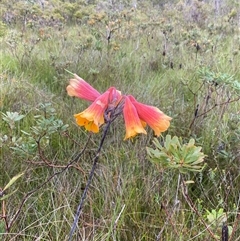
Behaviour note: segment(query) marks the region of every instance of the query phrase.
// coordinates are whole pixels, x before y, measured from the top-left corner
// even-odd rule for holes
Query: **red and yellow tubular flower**
[[[80,113],[74,115],[76,122],[79,126],[84,126],[86,130],[96,133],[99,132],[99,127],[104,124],[105,121],[111,120],[112,114],[113,112],[114,118],[118,115],[122,113],[124,117],[126,130],[126,134],[124,140],[131,138],[135,136],[140,133],[147,134],[145,128],[147,124],[153,129],[156,136],[159,136],[160,134],[168,129],[170,125],[170,121],[172,118],[166,115],[161,111],[157,108],[153,106],[146,105],[137,101],[134,97],[130,95],[126,96],[121,94],[115,87],[111,87],[105,92],[101,94],[89,84],[81,78],[78,75],[74,74],[74,78],[70,79],[70,83],[66,88],[69,96],[73,96],[93,102],[87,109]]]
[[[80,126],[84,126],[86,130],[91,131],[95,133],[99,132],[99,128],[103,123],[104,125],[104,114],[107,108],[109,108],[109,104],[113,104],[113,101],[118,101],[118,103],[121,96],[114,87],[111,87],[104,93],[97,98],[87,109],[82,112],[78,114],[73,115],[76,119],[77,124]]]
[[[75,79],[70,79],[70,83],[67,87],[66,89],[69,96],[73,96],[90,101],[92,102],[96,100],[101,94],[89,84],[81,78],[78,75],[74,74]]]
[[[170,125],[170,121],[172,118],[166,115],[161,111],[157,108],[153,106],[146,105],[136,101],[134,97],[133,96],[129,96],[129,98],[136,109],[139,117],[142,121],[146,122],[154,131],[156,136],[159,136],[160,134],[168,129]]]
[[[147,134],[144,128],[143,124],[140,119],[138,115],[137,111],[135,107],[128,96],[125,96],[125,103],[123,109],[123,115],[124,117],[126,130],[126,134],[124,140],[135,136],[139,133]]]

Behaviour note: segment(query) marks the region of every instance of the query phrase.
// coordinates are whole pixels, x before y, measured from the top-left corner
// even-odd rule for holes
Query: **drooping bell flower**
[[[140,120],[139,116],[135,107],[128,96],[125,96],[125,103],[123,109],[123,114],[125,122],[126,132],[126,134],[124,140],[135,136],[140,133],[147,134],[145,129],[144,128],[144,123]]]
[[[87,109],[80,113],[73,116],[76,118],[77,125],[84,126],[86,130],[91,131],[95,133],[99,132],[99,127],[104,124],[104,123],[115,119],[119,114],[123,113],[124,119],[125,120],[126,134],[124,140],[135,136],[140,133],[147,134],[145,129],[144,129],[147,124],[152,128],[157,136],[168,129],[170,125],[170,121],[172,118],[166,115],[161,111],[157,108],[153,106],[146,105],[137,101],[134,97],[130,95],[126,96],[121,94],[115,87],[111,87],[105,92],[101,94],[89,84],[81,78],[75,74],[74,76],[75,78],[70,80],[70,83],[67,87],[67,91],[70,96],[74,96],[93,102]]]
[[[73,115],[76,119],[77,124],[80,126],[84,126],[86,130],[91,131],[95,133],[99,132],[99,128],[105,121],[104,114],[105,116],[105,111],[112,105],[119,102],[121,98],[121,95],[119,91],[118,91],[113,87],[111,87],[105,92],[97,98],[96,99],[87,109],[82,112],[78,114]]]
[[[79,75],[74,74],[75,79],[70,79],[69,85],[68,85],[66,89],[69,96],[73,96],[90,101],[92,102],[96,100],[101,94],[89,84],[84,80],[78,76]]]
[[[170,125],[170,121],[172,118],[166,115],[156,107],[147,105],[139,102],[132,96],[129,96],[129,98],[132,104],[133,104],[137,111],[137,113],[140,119],[148,124],[154,131],[156,136],[159,136],[160,134],[168,129]]]

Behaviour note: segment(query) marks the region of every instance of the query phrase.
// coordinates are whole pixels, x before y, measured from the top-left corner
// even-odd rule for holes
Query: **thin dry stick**
[[[5,200],[3,200],[2,203],[2,217],[1,215],[0,219],[4,219],[5,225],[7,232],[9,232],[9,228],[6,212],[6,208],[5,210],[6,206],[5,208],[6,204],[5,206]]]
[[[116,240],[115,236],[117,235],[115,235],[117,227],[118,222],[124,210],[126,205],[124,204],[122,208],[115,221],[114,220],[113,232],[112,230],[113,234],[112,236],[113,240],[113,241],[117,241]]]
[[[201,114],[194,116],[194,118],[191,123],[189,127],[191,130],[193,123],[194,125],[195,120],[200,117],[213,110],[215,107],[225,105],[230,103],[235,102],[240,100],[240,98],[235,98],[237,99],[229,100],[229,99],[226,101],[222,103],[218,104],[216,103],[211,107],[207,110],[205,111]]]
[[[114,231],[116,229],[118,221],[119,220],[121,215],[124,210],[126,205],[124,204],[119,214],[114,223]]]
[[[46,166],[56,168],[63,168],[65,171],[66,166],[64,165],[57,165],[50,163],[51,162],[46,159],[43,151],[40,144],[40,140],[43,138],[41,137],[40,136],[39,140],[36,141],[38,149],[38,153],[40,158]],[[84,171],[80,169],[82,168],[80,168],[75,166],[71,164],[66,167],[70,168],[68,167],[73,167],[82,172]],[[35,162],[34,162],[33,164],[40,164]]]
[[[232,241],[233,239],[233,237],[237,229],[238,225],[240,221],[240,213],[238,213],[236,219],[235,223],[233,227],[233,229],[231,235],[229,239],[229,241]]]

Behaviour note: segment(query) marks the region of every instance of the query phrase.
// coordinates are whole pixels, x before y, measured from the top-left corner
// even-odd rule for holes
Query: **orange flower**
[[[137,111],[135,107],[132,103],[128,96],[125,96],[125,102],[123,110],[123,114],[125,122],[126,130],[126,134],[124,140],[133,137],[139,133],[147,134],[144,128],[144,125],[139,118]]]
[[[69,96],[73,96],[93,102],[100,96],[100,93],[89,84],[81,78],[78,75],[74,74],[75,79],[70,79],[70,83],[67,87],[66,89],[68,93]]]
[[[95,133],[99,132],[99,127],[106,121],[113,121],[119,114],[123,113],[126,129],[126,134],[124,140],[133,137],[139,133],[147,134],[145,129],[144,129],[147,124],[152,128],[157,136],[168,129],[170,125],[170,121],[172,118],[166,115],[156,107],[143,104],[137,101],[136,101],[134,97],[130,95],[126,96],[122,96],[120,91],[118,91],[115,87],[111,87],[105,92],[102,95],[95,89],[81,78],[78,75],[74,74],[75,78],[70,80],[70,84],[66,88],[69,95],[84,99],[93,102],[87,109],[80,113],[74,115],[76,121],[79,126],[84,126],[86,130],[91,131]]]
[[[134,97],[133,96],[129,96],[129,98],[136,109],[139,117],[142,121],[146,122],[154,131],[156,136],[159,136],[160,134],[168,129],[170,125],[170,121],[172,118],[166,115],[161,111],[157,108],[153,106],[146,105],[136,101]]]
[[[87,109],[82,112],[78,114],[73,115],[76,119],[77,124],[80,126],[84,126],[86,130],[91,131],[95,133],[99,132],[99,126],[100,126],[105,123],[104,122],[104,114],[106,110],[110,105],[115,103],[116,101],[119,102],[121,98],[121,94],[113,87],[111,87],[104,93],[97,98]]]

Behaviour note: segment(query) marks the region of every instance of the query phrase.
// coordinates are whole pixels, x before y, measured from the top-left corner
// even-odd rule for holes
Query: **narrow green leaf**
[[[19,189],[17,189],[12,192],[8,194],[3,196],[3,197],[0,198],[0,201],[7,199],[9,197],[17,191]]]
[[[24,173],[21,173],[17,175],[12,178],[4,188],[3,191],[9,188],[13,183],[17,181],[17,179],[21,177]]]

